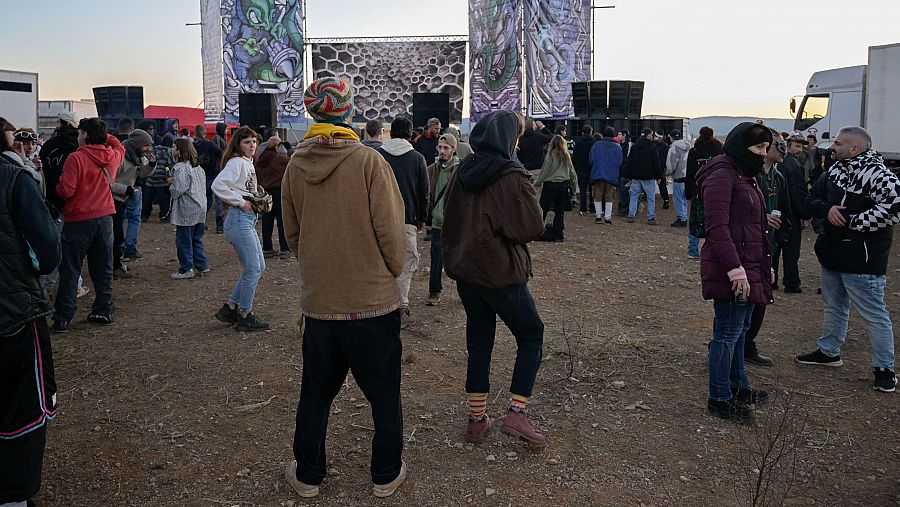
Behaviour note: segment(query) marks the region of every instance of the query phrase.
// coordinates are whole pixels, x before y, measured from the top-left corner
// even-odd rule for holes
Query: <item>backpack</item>
[[[702,190],[698,188],[697,195],[692,199],[689,214],[689,231],[692,236],[699,238],[706,238],[705,219],[705,207],[702,198]],[[737,181],[737,177],[735,177],[734,182],[736,185]]]

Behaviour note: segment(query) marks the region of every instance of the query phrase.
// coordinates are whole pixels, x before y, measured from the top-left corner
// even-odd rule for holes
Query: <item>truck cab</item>
[[[856,66],[820,71],[813,74],[807,86],[805,96],[791,98],[791,111],[795,116],[794,130],[815,134],[820,141],[818,147],[829,148],[839,129],[847,125],[862,125],[867,65]]]

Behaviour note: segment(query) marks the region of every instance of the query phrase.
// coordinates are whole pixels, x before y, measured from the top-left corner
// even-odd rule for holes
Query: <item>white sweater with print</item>
[[[244,196],[252,195],[257,187],[257,179],[253,162],[243,157],[233,157],[226,164],[215,179],[211,186],[212,190],[219,199],[231,206],[240,207],[245,201]]]

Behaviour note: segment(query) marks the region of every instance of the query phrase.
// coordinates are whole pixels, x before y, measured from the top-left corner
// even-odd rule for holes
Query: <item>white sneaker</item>
[[[192,278],[196,275],[193,269],[191,269],[186,272],[182,273],[183,272],[176,272],[171,274],[171,278],[176,280],[181,279],[187,279]]]
[[[90,288],[86,285],[82,285],[77,289],[76,298],[80,298],[86,295],[90,292]]]
[[[319,492],[319,487],[314,485],[308,485],[298,480],[296,475],[297,463],[296,461],[292,461],[285,469],[285,478],[289,485],[303,498],[309,498],[316,497]]]
[[[389,483],[382,485],[375,484],[373,487],[373,493],[375,497],[382,498],[388,497],[394,494],[399,487],[403,484],[407,476],[407,467],[405,462],[403,462],[398,477]]]

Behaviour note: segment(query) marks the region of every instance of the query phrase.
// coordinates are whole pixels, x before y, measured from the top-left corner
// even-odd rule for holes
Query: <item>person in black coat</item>
[[[655,133],[654,144],[659,152],[660,162],[664,170],[667,163],[668,152],[671,145],[671,142],[667,135],[660,131]],[[663,173],[663,177],[657,182],[659,187],[659,193],[663,200],[663,209],[669,209],[669,196],[666,177]]]
[[[651,129],[647,128],[642,131],[642,137],[635,142],[631,148],[625,168],[626,175],[631,181],[631,188],[630,203],[628,213],[628,223],[633,222],[638,210],[638,201],[642,191],[646,193],[647,199],[647,219],[649,225],[656,225],[655,216],[655,199],[657,191],[657,181],[664,176],[664,166],[661,162],[658,149],[652,139],[654,133]]]
[[[518,159],[527,170],[532,171],[538,171],[542,168],[547,146],[553,137],[548,129],[540,122],[530,118],[525,120],[525,129],[519,140],[516,154]]]
[[[573,152],[573,163],[578,179],[580,199],[580,208],[579,210],[582,215],[594,211],[592,206],[593,200],[591,196],[591,186],[590,182],[591,166],[588,159],[592,146],[596,141],[592,134],[593,130],[590,125],[585,125],[582,129],[582,135],[575,140]]]
[[[799,274],[799,262],[801,245],[802,221],[811,218],[807,208],[808,186],[805,170],[797,156],[803,152],[805,141],[802,136],[789,138],[788,143],[788,152],[779,168],[787,183],[791,206],[791,213],[782,219],[790,222],[790,227],[788,241],[783,245],[777,244],[772,253],[772,267],[775,272],[776,288],[778,278],[779,260],[783,258],[783,275],[782,279],[785,293],[802,293],[801,282]]]
[[[709,160],[723,153],[722,143],[715,138],[713,129],[705,125],[700,129],[698,138],[689,152],[688,157],[685,181],[685,197],[692,202],[688,208],[693,211],[693,201],[699,194],[695,179],[697,173]],[[688,257],[692,259],[699,259],[699,238],[693,235],[689,227]],[[693,212],[689,212],[689,217],[693,216]]]

